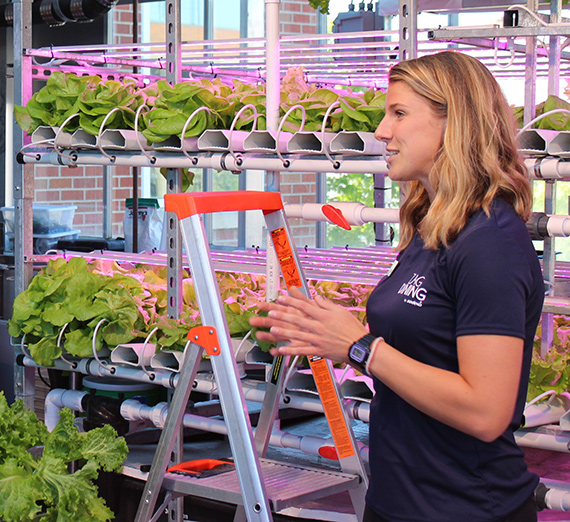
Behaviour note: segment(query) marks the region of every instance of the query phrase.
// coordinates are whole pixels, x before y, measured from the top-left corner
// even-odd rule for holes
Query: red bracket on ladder
[[[188,332],[187,339],[203,348],[209,356],[218,356],[221,352],[217,333],[214,327],[204,326],[198,326],[193,328]]]

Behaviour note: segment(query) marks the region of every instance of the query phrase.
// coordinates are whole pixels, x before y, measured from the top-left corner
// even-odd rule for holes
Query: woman
[[[370,295],[367,305],[368,331],[347,311],[320,297],[310,302],[296,289],[273,304],[260,304],[269,316],[253,318],[252,325],[270,329],[258,337],[273,341],[292,341],[272,353],[292,355],[317,355],[353,364],[373,377],[376,391],[370,410],[370,483],[364,520],[396,522],[536,522],[536,509],[533,493],[539,479],[528,471],[513,434],[522,420],[534,334],[542,308],[544,288],[540,267],[525,224],[531,210],[531,193],[523,163],[518,154],[511,111],[494,78],[479,61],[461,53],[445,52],[400,63],[391,69],[386,100],[386,114],[375,134],[386,145],[390,179],[401,182],[408,196],[400,211],[401,231],[398,260]]]

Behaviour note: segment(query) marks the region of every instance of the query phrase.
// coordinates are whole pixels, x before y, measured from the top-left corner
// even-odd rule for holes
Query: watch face
[[[361,362],[365,360],[366,356],[368,353],[368,351],[358,346],[353,346],[350,351],[350,355],[353,360],[357,362]]]

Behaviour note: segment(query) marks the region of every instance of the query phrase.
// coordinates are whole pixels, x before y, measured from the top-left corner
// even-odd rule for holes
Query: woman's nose
[[[388,141],[390,138],[389,126],[386,118],[384,117],[381,121],[374,133],[375,138],[379,141]]]

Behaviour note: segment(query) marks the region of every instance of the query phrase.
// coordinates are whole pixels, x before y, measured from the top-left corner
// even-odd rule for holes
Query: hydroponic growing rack
[[[180,36],[180,1],[166,1],[166,43],[107,46],[31,48],[31,1],[15,2],[14,31],[16,103],[23,104],[30,98],[32,79],[45,79],[55,70],[85,74],[96,74],[105,79],[135,78],[141,86],[165,77],[171,83],[200,78],[237,78],[249,82],[265,82],[267,98],[267,129],[276,146],[245,148],[245,135],[237,145],[226,132],[227,145],[212,148],[191,147],[183,140],[171,147],[144,148],[138,138],[121,136],[118,141],[104,141],[103,132],[90,144],[75,147],[56,131],[43,142],[32,143],[15,131],[14,149],[20,161],[14,172],[14,192],[17,229],[15,241],[16,293],[26,289],[35,262],[46,262],[46,258],[32,255],[31,228],[34,164],[167,167],[169,192],[179,192],[180,182],[179,170],[186,167],[228,170],[237,173],[249,169],[266,170],[268,190],[279,190],[279,172],[342,172],[387,175],[386,165],[380,149],[370,147],[369,136],[357,136],[349,144],[323,132],[314,132],[317,145],[292,149],[280,147],[279,92],[280,78],[292,67],[302,67],[306,81],[324,86],[385,88],[387,72],[397,60],[451,48],[475,55],[500,78],[519,79],[525,91],[525,123],[532,119],[536,102],[536,78],[549,78],[549,92],[557,93],[559,79],[570,78],[570,55],[561,44],[561,37],[570,36],[570,26],[560,19],[561,4],[554,2],[548,20],[538,14],[529,1],[529,9],[518,9],[520,24],[507,27],[417,29],[416,1],[400,1],[399,30],[279,38],[275,29],[279,3],[267,2],[267,39],[244,39],[182,43]],[[551,321],[552,314],[570,314],[570,300],[556,294],[556,281],[568,279],[569,265],[555,262],[553,235],[568,236],[565,216],[555,217],[554,200],[555,181],[570,181],[570,147],[558,133],[550,135],[530,130],[525,149],[530,176],[546,182],[545,214],[551,226],[544,224],[544,277],[554,290],[545,303],[544,325]],[[169,227],[169,248],[164,258],[121,255],[124,260],[165,264],[169,271],[169,314],[175,316],[181,307],[178,281],[185,263],[175,225]],[[309,252],[304,260],[316,278],[354,280],[357,273],[362,279],[362,266],[338,272],[336,266],[345,262],[340,251],[327,253],[326,261],[320,252]],[[524,430],[516,434],[521,444],[569,452],[570,432],[551,427]],[[233,261],[213,255],[220,269],[259,272],[254,253],[237,254]],[[17,396],[29,401],[33,397],[32,360],[25,360],[30,366],[17,369]],[[362,252],[367,261],[383,259],[371,273],[369,281],[377,281],[392,257],[386,249]],[[291,385],[291,396],[309,410],[319,411],[318,401],[305,400],[306,383]],[[115,372],[129,379],[150,382],[149,372],[117,365]],[[153,370],[154,380],[172,388],[176,380],[175,372],[165,368]],[[87,374],[106,375],[107,367],[80,360],[74,369]],[[353,416],[366,420],[367,401],[360,396],[350,399]],[[199,391],[215,392],[215,385],[205,377],[197,383]],[[258,384],[244,382],[249,397],[262,395]],[[543,346],[549,346],[552,335],[543,327]],[[56,361],[56,368],[70,369],[68,362]],[[537,37],[548,37],[548,43],[537,45]]]

